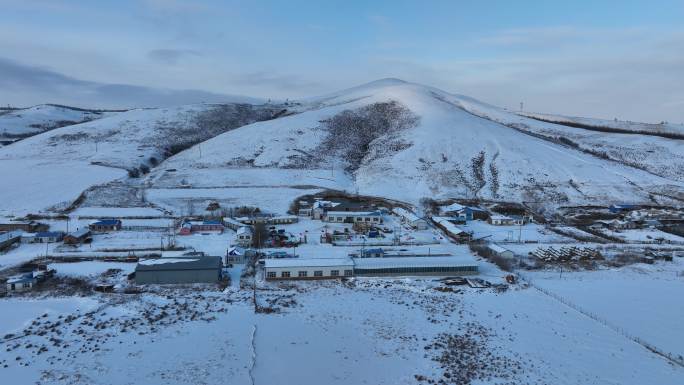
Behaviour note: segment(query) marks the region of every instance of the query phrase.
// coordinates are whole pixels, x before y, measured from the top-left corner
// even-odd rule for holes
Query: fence
[[[574,303],[555,293],[549,291],[533,283],[529,278],[518,272],[519,277],[533,288],[565,305],[610,329],[628,339],[642,346],[648,350],[656,354],[661,356],[674,364],[684,367],[684,358],[681,354],[677,355],[665,351],[646,341],[641,338],[631,334],[624,329],[615,325],[603,318],[582,308]]]

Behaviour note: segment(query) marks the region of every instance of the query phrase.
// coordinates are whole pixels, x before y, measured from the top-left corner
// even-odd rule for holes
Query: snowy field
[[[589,312],[593,313],[632,334],[668,352],[684,356],[684,330],[681,326],[681,321],[684,317],[684,306],[676,305],[684,290],[684,260],[676,257],[673,262],[659,262],[653,265],[637,264],[620,268],[578,272],[563,272],[561,279],[558,271],[525,273],[534,283],[570,301]]]
[[[680,244],[684,244],[684,238],[656,229],[627,229],[614,231],[605,229],[600,231],[609,236],[625,240],[626,242],[645,243],[663,243],[661,242]]]
[[[250,293],[230,289],[223,293],[206,289],[168,289],[141,295],[97,295],[100,309],[87,315],[72,309],[85,306],[75,301],[40,318],[56,299],[32,300],[30,310],[17,314],[8,330],[15,330],[37,318],[39,329],[49,330],[43,337],[30,330],[26,337],[6,342],[0,354],[0,374],[10,383],[69,383],[120,384],[143,381],[147,384],[246,384],[257,383],[280,384],[417,384],[416,375],[432,379],[442,379],[443,371],[436,360],[447,352],[434,343],[449,337],[478,346],[476,350],[463,346],[454,353],[453,365],[487,362],[490,368],[475,370],[481,378],[472,378],[470,383],[563,384],[680,384],[684,369],[669,365],[660,357],[533,289],[513,289],[499,295],[493,291],[462,288],[457,293],[435,291],[436,281],[406,278],[393,280],[357,279],[345,284],[337,282],[298,282],[291,285],[267,284],[257,291],[257,302],[278,310],[272,314],[255,314]],[[3,313],[16,306],[17,299],[0,299],[0,309]],[[58,319],[58,315],[74,314],[74,319]],[[49,339],[59,335],[57,343]]]
[[[563,236],[544,228],[544,225],[532,224],[528,224],[521,226],[501,226],[491,225],[484,221],[476,220],[474,221],[468,221],[466,225],[460,225],[459,227],[468,232],[473,231],[473,238],[480,238],[488,236],[487,240],[504,243],[507,242],[554,242],[558,243],[567,242],[576,242],[574,239]]]
[[[172,212],[177,216],[203,213],[210,202],[217,201],[224,208],[248,205],[260,208],[262,212],[273,213],[283,215],[288,211],[291,202],[303,195],[312,194],[322,191],[318,189],[282,188],[240,188],[225,187],[223,188],[182,188],[160,189],[149,189],[146,193],[146,198],[156,205]]]
[[[55,169],[54,161],[37,159],[4,159],[0,151],[0,175],[12,179],[4,179],[12,188],[1,188],[0,193],[0,215],[7,216],[21,216],[31,213],[35,213],[54,206],[65,208],[79,196],[84,190],[93,185],[124,177],[127,173],[121,169],[92,165],[86,162],[72,161],[61,161],[59,170]]]
[[[70,213],[70,216],[74,217],[97,218],[150,218],[167,216],[164,212],[158,209],[149,207],[80,207]]]

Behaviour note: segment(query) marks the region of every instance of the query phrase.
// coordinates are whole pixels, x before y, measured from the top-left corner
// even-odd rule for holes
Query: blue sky
[[[684,122],[684,2],[680,1],[208,1],[154,0],[123,1],[0,0],[0,70],[13,75],[0,78],[0,104],[29,104],[52,102],[119,107],[124,103],[153,105],[158,94],[160,104],[213,100],[225,94],[273,98],[297,98],[330,92],[385,77],[396,77],[471,96],[511,109],[521,101],[532,111],[651,121]],[[103,85],[126,85],[127,99],[101,91]],[[199,90],[194,92],[168,90]]]

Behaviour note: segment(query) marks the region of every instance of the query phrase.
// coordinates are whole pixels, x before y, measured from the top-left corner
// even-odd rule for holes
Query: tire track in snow
[[[257,329],[256,322],[253,326],[251,336],[251,358],[249,370],[248,372],[250,379],[252,385],[255,385],[254,368],[255,370],[257,356],[256,353],[256,341],[255,341]]]

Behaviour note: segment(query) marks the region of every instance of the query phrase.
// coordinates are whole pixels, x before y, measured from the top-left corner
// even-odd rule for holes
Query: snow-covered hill
[[[0,215],[23,215],[30,212],[37,212],[50,207],[65,207],[89,187],[128,176],[135,177],[146,172],[168,156],[185,148],[231,129],[260,120],[272,118],[281,108],[277,106],[256,106],[240,104],[201,104],[169,108],[132,110],[94,121],[55,129],[26,139],[0,149],[0,176],[4,182],[0,195]]]
[[[601,125],[611,125],[609,121],[584,118],[574,118],[585,123],[583,127],[574,127],[567,122],[557,124],[530,118],[463,96],[452,95],[450,100],[472,114],[510,127],[527,134],[565,147],[574,149],[604,159],[609,160],[646,171],[666,178],[684,182],[684,140],[676,140],[678,127],[674,125],[652,125],[641,123],[631,123],[632,130],[618,129],[622,122],[612,122],[614,130],[601,129]],[[660,129],[659,133],[654,130]],[[563,121],[560,117],[558,121]]]
[[[634,133],[675,138],[684,139],[684,124],[676,124],[664,122],[655,124],[627,121],[577,117],[549,114],[526,112],[517,112],[517,114],[523,116],[547,122],[606,132],[613,132]]]
[[[25,138],[34,135],[57,128],[94,120],[113,115],[117,113],[112,111],[102,111],[88,110],[63,106],[45,104],[22,109],[10,110],[0,114],[0,140],[12,140]]]
[[[656,175],[647,168],[658,168],[658,161],[648,157],[641,161],[649,166],[639,169],[510,126],[527,125],[541,129],[552,125],[516,115],[467,97],[447,93],[437,89],[394,79],[384,79],[326,96],[302,101],[297,114],[270,121],[251,124],[218,136],[201,144],[201,156],[198,148],[192,148],[166,160],[164,169],[178,169],[172,174],[160,169],[154,172],[149,181],[157,188],[177,187],[181,184],[196,187],[247,186],[292,186],[299,185],[331,187],[364,194],[389,197],[417,204],[423,198],[473,197],[531,202],[547,205],[601,203],[624,201],[640,202],[665,201],[682,194],[682,181]],[[684,152],[679,141],[657,138],[671,152],[681,157]],[[631,145],[616,141],[615,146]],[[633,146],[642,146],[637,140]]]

